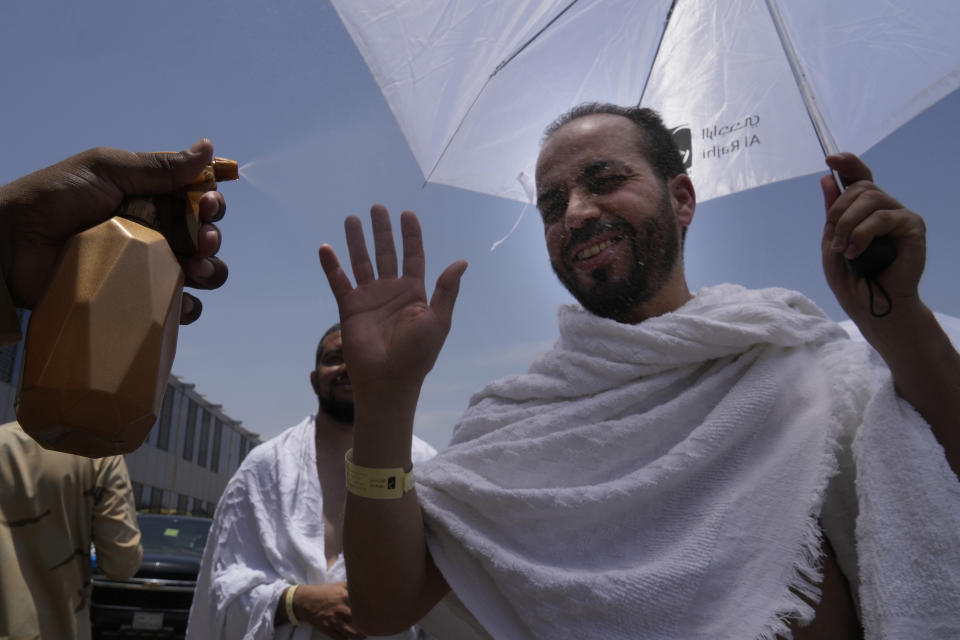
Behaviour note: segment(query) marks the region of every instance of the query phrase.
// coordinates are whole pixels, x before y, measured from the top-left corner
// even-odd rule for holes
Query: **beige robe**
[[[90,638],[89,604],[91,587],[90,542],[96,546],[98,566],[111,578],[124,579],[137,572],[142,554],[129,475],[122,455],[93,459],[43,449],[13,421],[0,427],[0,638],[22,639],[43,638]]]

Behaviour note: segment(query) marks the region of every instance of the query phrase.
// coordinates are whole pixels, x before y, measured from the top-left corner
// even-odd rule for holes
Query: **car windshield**
[[[211,523],[209,519],[168,516],[142,515],[137,518],[141,533],[141,542],[145,553],[155,553],[189,555],[201,556],[203,551]]]

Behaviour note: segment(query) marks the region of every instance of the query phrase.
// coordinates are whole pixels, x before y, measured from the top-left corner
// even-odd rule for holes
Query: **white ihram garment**
[[[218,504],[204,553],[189,621],[187,637],[199,640],[308,640],[328,637],[306,624],[273,628],[278,599],[286,588],[294,584],[321,584],[344,581],[346,577],[342,553],[328,570],[325,556],[322,494],[316,467],[315,417],[311,416],[251,451],[229,482]],[[429,444],[414,436],[411,458],[416,466],[437,453]],[[392,638],[411,640],[417,637],[413,629]]]
[[[819,597],[808,581],[820,581],[820,516],[858,595],[867,638],[960,638],[960,487],[929,427],[894,391],[889,373],[867,345],[852,341],[803,295],[782,289],[751,291],[730,284],[704,289],[677,311],[632,326],[600,318],[572,305],[560,309],[560,336],[553,350],[534,362],[528,373],[493,382],[474,397],[448,448],[418,471],[418,492],[425,511],[429,549],[455,594],[494,638],[642,638],[700,640],[789,637],[787,618],[811,619],[813,609],[790,590]],[[427,632],[435,610],[422,623]]]

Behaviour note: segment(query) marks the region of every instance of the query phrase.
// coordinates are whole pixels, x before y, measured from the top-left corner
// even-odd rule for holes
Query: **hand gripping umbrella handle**
[[[883,287],[875,278],[893,262],[897,255],[896,247],[893,238],[888,235],[882,235],[874,238],[868,246],[860,255],[853,259],[845,259],[847,267],[850,272],[866,281],[869,293],[870,314],[877,318],[884,317],[892,311],[892,301]],[[875,306],[874,285],[879,290],[886,302],[886,310],[878,311]],[[831,172],[841,193],[845,191],[845,184],[837,171],[833,169]]]
[[[876,237],[860,255],[852,259],[846,259],[846,263],[849,270],[858,277],[870,279],[874,278],[887,268],[897,256],[896,246],[892,237],[888,235]],[[845,191],[845,184],[837,171],[832,169],[832,174],[841,193]]]

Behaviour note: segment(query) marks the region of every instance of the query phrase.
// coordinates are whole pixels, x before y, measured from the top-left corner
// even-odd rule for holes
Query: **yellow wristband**
[[[295,592],[300,585],[296,584],[288,588],[285,595],[285,608],[288,621],[292,626],[296,626],[300,623],[294,612],[293,605],[293,601]]]
[[[356,465],[352,462],[352,448],[345,454],[346,487],[349,492],[360,497],[376,499],[399,499],[414,488],[415,481],[412,469],[406,472],[401,468],[373,468]]]

